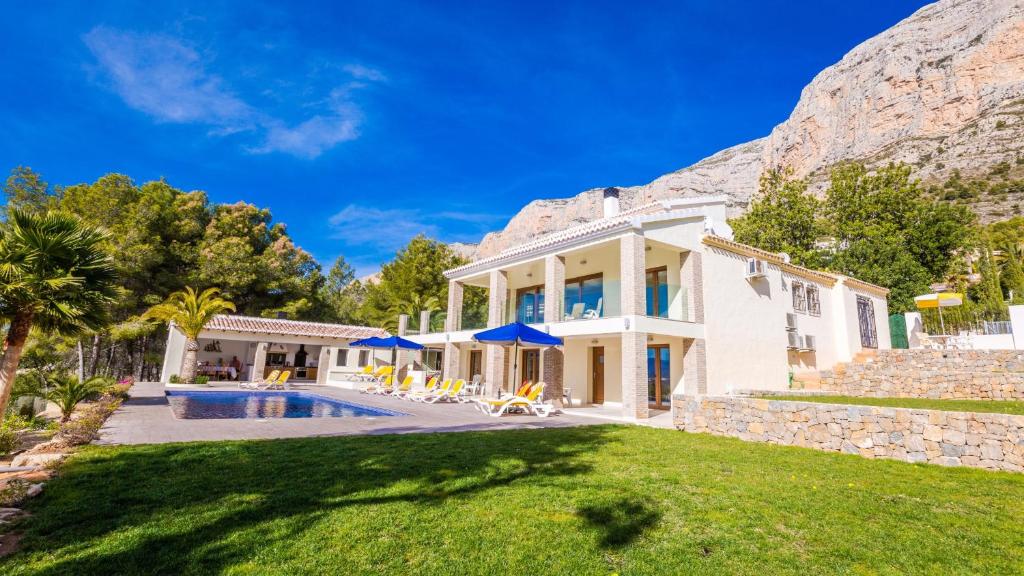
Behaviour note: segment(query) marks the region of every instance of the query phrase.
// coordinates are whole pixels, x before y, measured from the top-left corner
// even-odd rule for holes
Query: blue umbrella
[[[360,347],[383,348],[392,350],[392,367],[396,364],[397,349],[422,350],[424,346],[412,341],[396,336],[391,336],[386,338],[376,337],[371,337],[351,342],[349,346]]]
[[[564,344],[562,339],[536,329],[519,322],[509,324],[480,332],[473,335],[474,340],[484,343],[503,345],[503,346],[514,345],[513,389],[516,383],[518,364],[518,348],[520,344],[535,344],[545,346],[554,346]]]

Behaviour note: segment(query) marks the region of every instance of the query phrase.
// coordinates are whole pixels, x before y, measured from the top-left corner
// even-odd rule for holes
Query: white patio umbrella
[[[938,309],[941,329],[944,335],[945,333],[944,320],[942,314],[942,308],[959,306],[963,304],[964,296],[962,293],[942,292],[918,296],[914,298],[917,309]]]

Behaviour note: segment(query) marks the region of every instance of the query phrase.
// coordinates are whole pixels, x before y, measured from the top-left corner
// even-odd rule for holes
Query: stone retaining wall
[[[961,465],[995,470],[1024,471],[1024,416],[996,414],[845,405],[721,396],[693,396],[675,395],[673,399],[673,419],[677,428],[692,432],[704,432],[747,440],[813,448],[821,450],[857,454],[870,458],[889,458],[912,462],[924,462],[954,466]]]
[[[843,364],[834,369],[821,372],[817,388],[822,391],[842,395],[865,397],[898,397],[964,399],[1024,400],[1024,363],[1020,352],[1011,350],[989,351],[963,350],[934,351],[930,350],[881,350],[872,361]]]

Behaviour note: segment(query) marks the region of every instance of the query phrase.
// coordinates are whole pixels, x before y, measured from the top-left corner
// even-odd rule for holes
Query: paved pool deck
[[[329,386],[301,385],[294,389],[368,406],[400,411],[407,416],[288,418],[239,419],[177,419],[172,412],[165,394],[165,385],[158,383],[137,383],[130,391],[131,397],[105,423],[95,444],[117,445],[222,440],[267,439],[349,435],[393,434],[564,427],[610,423],[617,420],[602,417],[556,414],[544,418],[526,415],[513,415],[497,418],[486,415],[471,405],[451,403],[425,404],[389,397],[365,394],[352,390]],[[174,386],[170,390],[238,390],[238,387],[212,386],[194,387]]]

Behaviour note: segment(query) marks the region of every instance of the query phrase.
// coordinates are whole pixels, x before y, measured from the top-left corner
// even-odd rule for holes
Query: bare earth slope
[[[1024,156],[1024,0],[945,0],[926,6],[888,30],[854,48],[836,64],[822,71],[805,87],[792,114],[766,137],[729,148],[686,168],[660,177],[647,185],[620,188],[623,209],[651,200],[712,194],[728,196],[732,215],[743,212],[756,189],[758,177],[765,166],[790,166],[798,176],[808,176],[819,189],[832,165],[843,160],[857,160],[876,165],[898,160],[916,165],[918,178],[941,180],[958,168],[965,176],[983,173],[995,164]],[[600,217],[601,195],[597,188],[566,199],[534,200],[512,218],[504,230],[486,235],[473,256],[484,257],[536,236]]]

